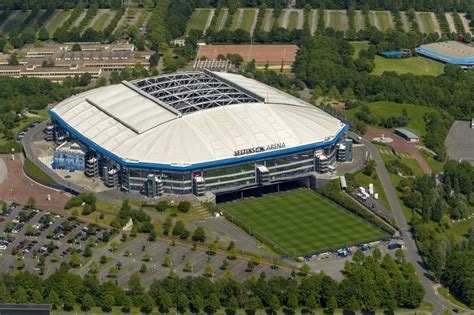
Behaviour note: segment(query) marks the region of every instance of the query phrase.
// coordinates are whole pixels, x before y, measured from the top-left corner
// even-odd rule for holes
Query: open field
[[[375,58],[375,68],[372,74],[379,75],[383,74],[386,71],[393,71],[399,74],[410,73],[417,75],[429,75],[436,76],[442,74],[444,70],[444,65],[435,61],[424,58],[419,56],[399,59],[393,58],[386,58],[376,55]],[[358,58],[360,50],[369,48],[367,43],[351,42],[355,50],[353,58]]]
[[[231,220],[238,221],[240,225],[249,230],[251,234],[260,236],[285,253],[297,256],[304,255],[361,243],[383,238],[386,234],[371,224],[363,220],[329,200],[307,189],[301,190],[225,204],[220,206],[226,213]]]
[[[187,28],[186,33],[193,29],[201,31],[204,31],[207,21],[209,15],[211,11],[210,9],[200,9],[194,11],[190,19],[187,24]]]
[[[414,57],[398,59],[391,58],[391,59],[384,58],[380,56],[375,56],[375,68],[372,73],[376,75],[380,75],[387,71],[393,71],[399,73],[399,74],[410,73],[417,75],[429,75],[436,76],[442,74],[444,70],[444,65],[435,61],[418,56]]]
[[[409,119],[408,125],[406,127],[411,130],[412,130],[420,136],[424,136],[426,133],[426,125],[423,118],[424,115],[429,112],[435,112],[436,110],[432,108],[428,107],[410,104],[402,104],[386,101],[381,101],[368,104],[369,109],[371,114],[378,120],[385,119],[392,116],[400,116],[405,108],[407,112]],[[347,116],[353,118],[358,110],[357,108],[346,111]]]
[[[257,11],[253,9],[244,9],[242,14],[242,18],[240,24],[238,28],[242,29],[246,31],[251,32],[252,27],[254,23],[256,17]]]

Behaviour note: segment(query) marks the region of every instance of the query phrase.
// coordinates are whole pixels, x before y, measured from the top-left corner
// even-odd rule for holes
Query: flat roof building
[[[52,304],[0,304],[0,315],[50,315],[52,310]]]
[[[454,41],[447,41],[443,42],[439,42],[422,45],[416,49],[416,53],[422,56],[442,63],[446,63],[455,64],[460,66],[464,69],[470,69],[474,68],[474,48],[473,46]]]
[[[411,142],[419,142],[419,137],[414,133],[404,128],[396,128],[393,133],[405,139],[406,141]]]

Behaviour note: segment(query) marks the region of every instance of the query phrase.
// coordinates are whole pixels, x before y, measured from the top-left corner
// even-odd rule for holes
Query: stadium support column
[[[161,196],[164,192],[163,184],[161,179],[157,178],[159,177],[153,174],[149,174],[145,183],[145,192],[147,197],[152,198],[159,196]]]

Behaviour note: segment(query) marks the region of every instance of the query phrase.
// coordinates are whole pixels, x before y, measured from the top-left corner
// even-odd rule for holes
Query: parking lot
[[[94,269],[99,280],[115,279],[122,285],[126,283],[131,274],[141,270],[143,283],[150,284],[154,278],[162,278],[168,276],[171,268],[178,276],[201,275],[212,269],[212,277],[218,277],[228,271],[232,271],[240,280],[264,272],[269,276],[278,275],[289,276],[292,270],[281,267],[275,270],[269,263],[262,263],[249,269],[247,259],[242,258],[230,259],[223,253],[210,254],[205,248],[195,248],[190,244],[179,243],[175,244],[168,240],[158,240],[151,242],[142,237],[132,237],[112,231],[107,231],[91,224],[80,223],[71,217],[67,218],[51,213],[14,205],[10,205],[0,217],[0,272],[18,269],[41,275],[50,275],[63,261],[71,265],[71,272],[83,275]],[[164,263],[165,256],[169,257],[170,265],[166,267]],[[189,263],[193,264],[191,270],[185,270]],[[147,266],[145,271],[142,265]]]
[[[0,218],[0,246],[1,258],[0,272],[6,272],[10,269],[23,269],[28,271],[47,275],[54,271],[61,262],[70,262],[72,254],[79,254],[82,261],[86,261],[88,257],[84,257],[84,252],[87,246],[94,247],[108,240],[111,233],[94,226],[82,224],[71,218],[67,218],[34,209],[30,209],[20,206],[10,205]]]

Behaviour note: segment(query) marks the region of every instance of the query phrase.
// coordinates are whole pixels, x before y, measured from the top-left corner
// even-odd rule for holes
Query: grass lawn
[[[330,18],[330,23],[332,28],[337,31],[342,31],[343,29],[343,13],[339,11],[333,11],[331,12],[330,13],[331,17]]]
[[[428,34],[436,32],[433,22],[432,18],[431,13],[426,12],[422,12],[420,13],[419,14],[421,23],[423,23],[425,32]]]
[[[18,28],[22,22],[30,13],[29,11],[24,11],[26,12],[21,11],[23,12],[20,12],[11,20],[5,25],[3,29],[3,33],[8,33],[11,31],[18,29]]]
[[[429,164],[434,174],[436,174],[440,173],[443,169],[443,167],[444,163],[439,161],[435,160],[433,155],[425,150],[421,149],[418,150],[427,163]]]
[[[371,26],[376,26],[376,18],[377,18],[375,14],[375,12],[371,11],[368,13],[369,21]]]
[[[468,309],[470,308],[460,301],[457,300],[454,296],[450,294],[449,289],[442,287],[438,287],[440,288],[437,288],[438,293],[446,299],[455,305],[459,307]]]
[[[426,113],[430,112],[434,112],[437,110],[432,108],[424,106],[409,104],[401,104],[388,101],[381,101],[377,102],[369,103],[368,105],[370,112],[378,121],[384,118],[385,119],[392,116],[400,116],[405,108],[408,114],[409,120],[408,125],[405,127],[416,133],[421,137],[425,136],[426,130],[426,125],[423,117]],[[351,109],[345,112],[347,116],[354,119],[355,115],[358,110],[357,108]]]
[[[243,12],[243,17],[240,24],[239,28],[244,30],[248,32],[250,32],[253,24],[256,17],[256,10],[252,9],[244,9]]]
[[[359,57],[359,53],[362,49],[366,49],[368,48],[368,44],[363,42],[350,42],[350,43],[354,48],[354,50],[353,59],[357,59]]]
[[[52,37],[57,28],[61,26],[69,17],[71,13],[71,9],[67,11],[62,11],[58,12],[51,17],[51,21],[48,21],[47,25],[46,27],[50,37]]]
[[[231,220],[237,221],[254,235],[267,240],[267,243],[274,244],[275,249],[291,255],[298,256],[319,252],[350,245],[371,241],[385,237],[386,233],[369,223],[365,221],[331,201],[308,189],[302,189],[296,191],[219,205]]]
[[[238,23],[240,12],[240,10],[237,10],[234,15],[229,16],[228,14],[227,19],[231,19],[230,27],[228,29],[232,31],[235,31],[238,27]]]
[[[365,187],[368,191],[368,187],[371,182],[374,186],[374,188],[375,192],[379,194],[379,199],[382,203],[385,208],[389,210],[391,210],[389,203],[377,173],[375,171],[372,177],[366,175],[362,172],[359,172],[354,178],[357,183],[361,186]]]
[[[96,31],[102,31],[104,28],[105,24],[109,18],[111,14],[105,13],[98,18],[93,26],[93,29]]]
[[[444,65],[435,61],[424,58],[419,56],[406,58],[398,59],[391,58],[391,59],[381,57],[377,55],[375,58],[375,68],[372,74],[379,75],[386,71],[393,71],[399,74],[410,73],[417,75],[428,75],[437,76],[443,73],[444,69]]]
[[[209,15],[211,11],[210,9],[200,9],[194,11],[189,20],[186,27],[186,33],[190,33],[188,32],[193,29],[201,31],[204,31],[207,21]]]
[[[385,12],[378,12],[374,13],[376,14],[379,24],[379,27],[380,31],[384,32],[390,29],[389,14],[391,13]]]
[[[292,11],[289,13],[287,29],[290,31],[291,31],[297,28],[299,16],[299,13],[296,11]]]
[[[262,22],[261,25],[260,30],[264,30],[265,26],[265,22],[268,18],[268,17],[271,13],[271,12],[268,8],[265,12],[263,20],[263,24]],[[271,22],[270,25],[270,29],[272,25],[272,24]]]
[[[214,31],[218,31],[221,24],[224,25],[225,21],[223,21],[224,15],[224,9],[222,9],[218,15],[217,18],[216,22],[217,21],[214,28]]]
[[[24,162],[24,166],[27,171],[33,178],[39,180],[37,181],[53,184],[55,184],[55,181],[45,173],[38,167],[29,160],[25,158]]]

